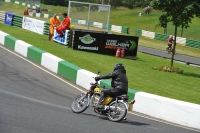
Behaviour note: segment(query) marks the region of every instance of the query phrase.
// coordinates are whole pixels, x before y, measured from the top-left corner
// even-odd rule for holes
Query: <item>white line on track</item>
[[[52,73],[37,65],[32,62],[24,57],[12,51],[7,49],[2,46],[0,46],[2,48],[13,54],[26,61],[40,69],[44,71],[58,79],[71,86],[82,92],[84,92],[83,90],[74,85],[69,82],[67,82],[67,81]],[[172,123],[161,120],[159,120],[155,118],[150,117],[140,114],[132,112],[128,112],[128,113],[141,117],[152,120],[167,124],[174,126],[179,127],[190,130],[200,132],[200,130],[191,128],[189,127],[182,126],[177,124]],[[26,99],[40,103],[47,104],[45,105],[50,105],[52,106],[61,108],[65,109],[69,109],[71,108],[59,106],[49,103],[37,100],[31,98],[25,97],[21,95],[16,94],[4,91],[0,89],[0,91],[4,92],[5,93],[10,94]]]

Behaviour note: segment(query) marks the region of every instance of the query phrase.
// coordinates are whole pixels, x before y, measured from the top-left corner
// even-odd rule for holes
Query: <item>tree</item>
[[[123,6],[127,7],[131,9],[133,9],[134,1],[136,0],[122,0]]]
[[[177,30],[178,27],[188,28],[189,27],[189,23],[191,23],[191,19],[195,17],[200,17],[200,0],[152,0],[151,3],[151,7],[152,7],[156,10],[160,10],[162,11],[162,15],[160,16],[159,21],[160,26],[164,28],[167,27],[167,23],[170,22],[172,22],[175,28],[174,31],[174,47],[172,53],[170,66],[173,67],[173,63],[176,46],[176,42]]]

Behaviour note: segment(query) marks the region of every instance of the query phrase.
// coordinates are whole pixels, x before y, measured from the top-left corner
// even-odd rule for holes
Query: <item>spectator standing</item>
[[[29,15],[29,12],[27,7],[24,11],[24,15]]]
[[[147,14],[151,13],[150,12],[150,6],[147,6]]]
[[[56,12],[53,16],[53,17],[50,18],[50,22],[49,33],[49,39],[52,43],[53,42],[54,30],[55,27],[59,26],[61,22],[60,21],[57,17],[57,16]]]
[[[150,6],[146,6],[145,9],[145,14],[149,14],[150,12]]]
[[[69,30],[70,28],[70,18],[69,18],[67,13],[62,13],[62,14],[64,18],[64,19],[61,24],[62,25],[60,25],[57,27],[56,28],[57,33],[61,36],[59,37],[61,37],[65,36],[63,34],[63,30]]]

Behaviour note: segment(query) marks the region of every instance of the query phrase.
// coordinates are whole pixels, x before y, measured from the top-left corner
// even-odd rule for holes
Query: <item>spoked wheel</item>
[[[71,106],[72,111],[76,113],[81,113],[83,112],[87,109],[88,105],[87,107],[88,101],[88,96],[87,98],[86,94],[82,93],[76,97],[75,98],[72,103]]]
[[[173,49],[170,47],[166,47],[166,51],[169,53],[172,52]]]
[[[115,102],[111,103],[110,108],[111,108],[111,112],[108,114],[108,118],[109,120],[117,122],[122,120],[126,115],[127,114],[127,110],[125,104],[122,102],[118,101],[118,103]]]

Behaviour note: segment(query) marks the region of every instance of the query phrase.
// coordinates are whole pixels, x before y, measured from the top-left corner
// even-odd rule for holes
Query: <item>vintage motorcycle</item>
[[[173,43],[171,47],[167,46],[169,45],[167,43],[166,50],[168,53],[168,55],[171,51],[172,52],[174,45]]]
[[[104,108],[95,108],[99,102],[101,91],[106,88],[104,87],[100,87],[100,84],[99,86],[98,81],[95,82],[89,84],[91,85],[90,90],[85,93],[83,92],[74,99],[71,105],[71,108],[74,113],[80,113],[84,112],[91,104],[93,108],[94,106],[94,112],[98,113],[98,114],[107,116],[109,120],[116,122],[123,120],[123,119],[126,120],[126,116],[128,109],[128,95],[121,95],[116,97],[112,97],[107,95],[104,99],[103,104],[104,104]],[[130,102],[130,104],[134,104],[135,103],[135,99]],[[101,72],[98,72],[98,76],[99,74]]]

